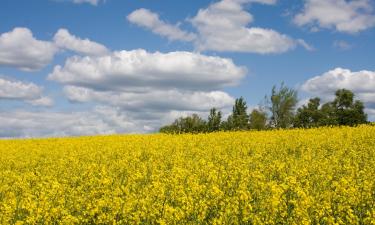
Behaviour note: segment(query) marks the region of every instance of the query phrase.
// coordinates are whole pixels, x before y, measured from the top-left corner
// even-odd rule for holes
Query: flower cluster
[[[346,127],[247,132],[222,132],[207,134],[166,135],[162,134],[144,135],[120,135],[91,137],[13,140],[0,140],[0,224],[222,224],[375,224],[375,126],[367,125],[352,128]]]

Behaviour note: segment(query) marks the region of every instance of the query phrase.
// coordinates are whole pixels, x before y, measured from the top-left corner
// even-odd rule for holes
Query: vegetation
[[[251,132],[220,132],[208,134],[166,135],[162,134],[148,135],[105,136],[34,140],[0,140],[0,224],[373,224],[375,220],[375,126],[363,125],[355,128],[346,127],[282,130]]]
[[[354,99],[354,94],[350,90],[340,89],[336,91],[334,100],[321,105],[319,97],[310,99],[308,103],[296,109],[297,101],[297,91],[286,86],[282,83],[278,90],[275,85],[272,89],[270,97],[266,97],[266,106],[253,109],[249,114],[247,104],[243,97],[236,99],[231,114],[223,121],[222,113],[215,108],[211,109],[207,122],[195,114],[191,116],[178,118],[172,125],[165,126],[160,129],[160,133],[193,133],[223,131],[258,130],[285,128],[310,128],[324,126],[342,125],[351,126],[367,123],[367,116],[364,112],[364,104],[360,101]]]
[[[271,96],[269,100],[269,104],[268,108],[271,113],[270,124],[271,127],[280,128],[288,128],[293,126],[294,110],[297,103],[297,92],[293,89],[286,87],[282,82],[280,89],[276,91],[276,86],[273,86]]]

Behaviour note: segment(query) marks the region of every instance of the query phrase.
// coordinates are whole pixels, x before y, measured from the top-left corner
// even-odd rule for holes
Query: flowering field
[[[190,135],[132,135],[30,140],[0,140],[0,224],[49,224],[53,223],[66,224],[207,224],[274,224],[278,223],[301,224],[375,224],[375,126],[363,126],[355,128],[321,128],[315,129],[254,132],[236,132]]]

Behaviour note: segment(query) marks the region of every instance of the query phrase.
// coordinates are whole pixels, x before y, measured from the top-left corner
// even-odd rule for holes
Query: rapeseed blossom
[[[0,141],[0,224],[222,224],[375,224],[375,127],[369,125],[352,128],[347,127],[286,130],[253,132],[220,132],[210,134],[186,135],[120,135],[73,138],[59,138]]]

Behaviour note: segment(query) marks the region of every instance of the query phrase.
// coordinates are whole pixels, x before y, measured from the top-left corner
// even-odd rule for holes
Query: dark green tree
[[[313,98],[309,100],[308,104],[301,107],[297,109],[297,112],[294,121],[294,127],[301,127],[305,128],[316,127],[320,125],[321,125],[321,121],[323,118],[323,113],[320,109],[320,98]]]
[[[248,129],[249,115],[248,117],[247,110],[247,106],[246,102],[243,97],[239,97],[241,98],[236,99],[233,107],[232,114],[230,119],[232,120],[231,125],[233,130],[244,130]]]
[[[320,110],[322,114],[322,118],[320,119],[319,124],[321,126],[331,126],[338,125],[338,122],[335,108],[332,102],[328,102],[324,104],[323,104]]]
[[[286,128],[291,127],[294,119],[294,113],[295,107],[297,103],[297,92],[293,89],[287,87],[282,83],[279,90],[276,89],[276,86],[273,87],[270,98],[267,100],[268,104],[268,109],[271,115],[270,122],[271,127],[280,128]]]
[[[212,108],[208,117],[207,126],[207,131],[211,132],[218,131],[220,128],[222,115],[220,111],[219,110],[218,112],[216,108]]]
[[[353,126],[358,124],[367,123],[367,116],[364,112],[364,104],[358,100],[354,101],[355,96],[353,92],[349,90],[345,89],[338,89],[335,94],[336,98],[331,104],[333,108],[335,116],[336,122],[339,125],[344,125]]]
[[[263,111],[260,109],[253,109],[250,115],[249,123],[250,129],[263,130],[267,128],[267,114]]]
[[[175,120],[171,125],[160,128],[160,132],[167,133],[198,133],[207,131],[206,126],[206,122],[200,117],[196,114],[192,114],[191,116],[183,117],[181,117]]]
[[[233,124],[233,116],[231,115],[229,115],[227,119],[228,120],[222,121],[222,122],[220,126],[220,130],[225,131],[233,130],[234,125]]]

